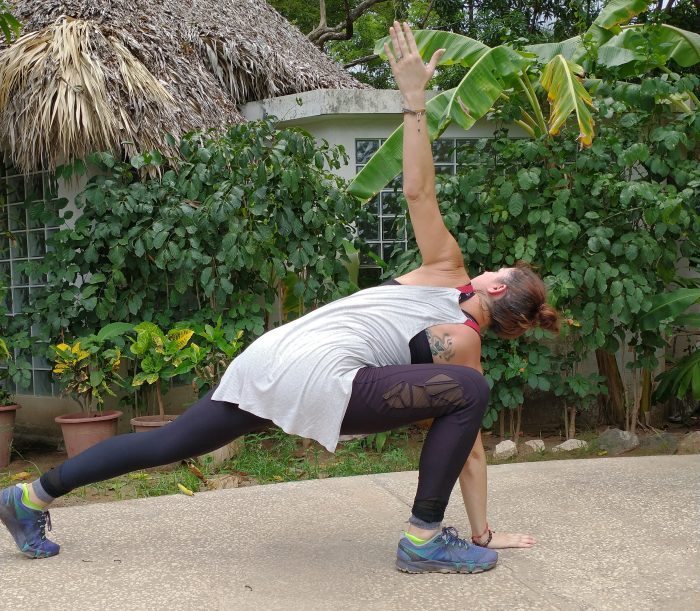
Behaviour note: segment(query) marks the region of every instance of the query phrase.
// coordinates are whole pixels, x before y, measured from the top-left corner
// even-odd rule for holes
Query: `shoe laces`
[[[442,537],[445,543],[445,544],[453,546],[460,548],[462,547],[466,548],[470,545],[465,539],[459,538],[457,529],[454,527],[444,527],[442,530]]]
[[[44,511],[37,519],[37,524],[39,528],[42,541],[46,540],[46,530],[51,531],[52,527],[49,511]]]

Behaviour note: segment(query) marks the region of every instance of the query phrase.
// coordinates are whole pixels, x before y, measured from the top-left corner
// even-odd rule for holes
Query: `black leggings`
[[[426,364],[377,367],[365,367],[359,371],[353,383],[352,395],[341,427],[341,434],[355,434],[385,431],[428,418],[434,418],[420,456],[418,488],[413,508],[413,515],[426,522],[442,521],[450,494],[475,441],[488,400],[489,390],[484,377],[474,369],[460,366]],[[188,409],[172,423],[151,432],[119,435],[98,444],[42,475],[41,484],[46,493],[55,499],[80,486],[107,479],[139,469],[167,464],[214,450],[242,435],[264,429],[272,423],[243,410],[234,404],[211,400],[212,391]]]

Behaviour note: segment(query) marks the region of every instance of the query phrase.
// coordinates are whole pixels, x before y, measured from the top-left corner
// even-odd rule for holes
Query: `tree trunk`
[[[514,440],[514,410],[510,408],[509,413],[509,432],[510,438]]]
[[[642,388],[642,392],[640,400],[640,414],[642,422],[644,426],[650,426],[650,412],[651,404],[652,384],[651,373],[647,368],[643,369]]]
[[[568,411],[568,407],[566,403],[564,403],[563,410],[563,417],[564,427],[565,439],[569,440],[569,426]]]
[[[325,28],[327,25],[327,16],[325,0],[319,0],[319,10],[320,16],[318,28]]]
[[[514,441],[517,445],[520,435],[521,431],[522,413],[522,404],[519,404],[516,409],[517,411],[516,425],[515,430]]]
[[[569,407],[569,415],[570,419],[568,429],[569,437],[568,435],[567,439],[571,439],[575,438],[576,434],[576,411],[577,413],[576,407]]]
[[[155,385],[157,402],[158,403],[159,413],[161,417],[161,420],[164,420],[165,413],[162,395],[161,389],[160,380],[158,380]]]
[[[636,431],[641,399],[639,386],[638,369],[632,369],[632,396],[629,408],[628,428],[625,429],[633,434],[636,432]]]
[[[499,434],[501,439],[505,439],[505,416],[503,408],[499,413]]]
[[[622,380],[616,360],[615,355],[608,352],[602,349],[596,349],[596,357],[599,374],[605,377],[608,389],[608,393],[607,397],[600,395],[599,399],[607,416],[608,422],[621,426],[625,423],[625,395]]]

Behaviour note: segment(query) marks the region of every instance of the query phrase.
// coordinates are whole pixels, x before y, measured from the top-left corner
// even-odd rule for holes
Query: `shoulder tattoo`
[[[426,332],[430,348],[431,354],[444,360],[448,361],[455,356],[454,342],[452,337],[449,333],[437,334],[433,333],[427,328]]]

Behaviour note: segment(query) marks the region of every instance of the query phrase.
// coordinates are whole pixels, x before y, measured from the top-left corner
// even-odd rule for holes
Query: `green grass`
[[[277,430],[268,433],[246,436],[243,452],[228,463],[230,468],[247,474],[260,483],[265,483],[357,475],[412,470],[417,468],[420,448],[409,446],[407,433],[401,431],[391,434],[382,451],[378,452],[368,447],[364,440],[355,440],[341,444],[334,455],[321,449],[317,444],[313,444],[304,452],[301,447],[301,440]]]

